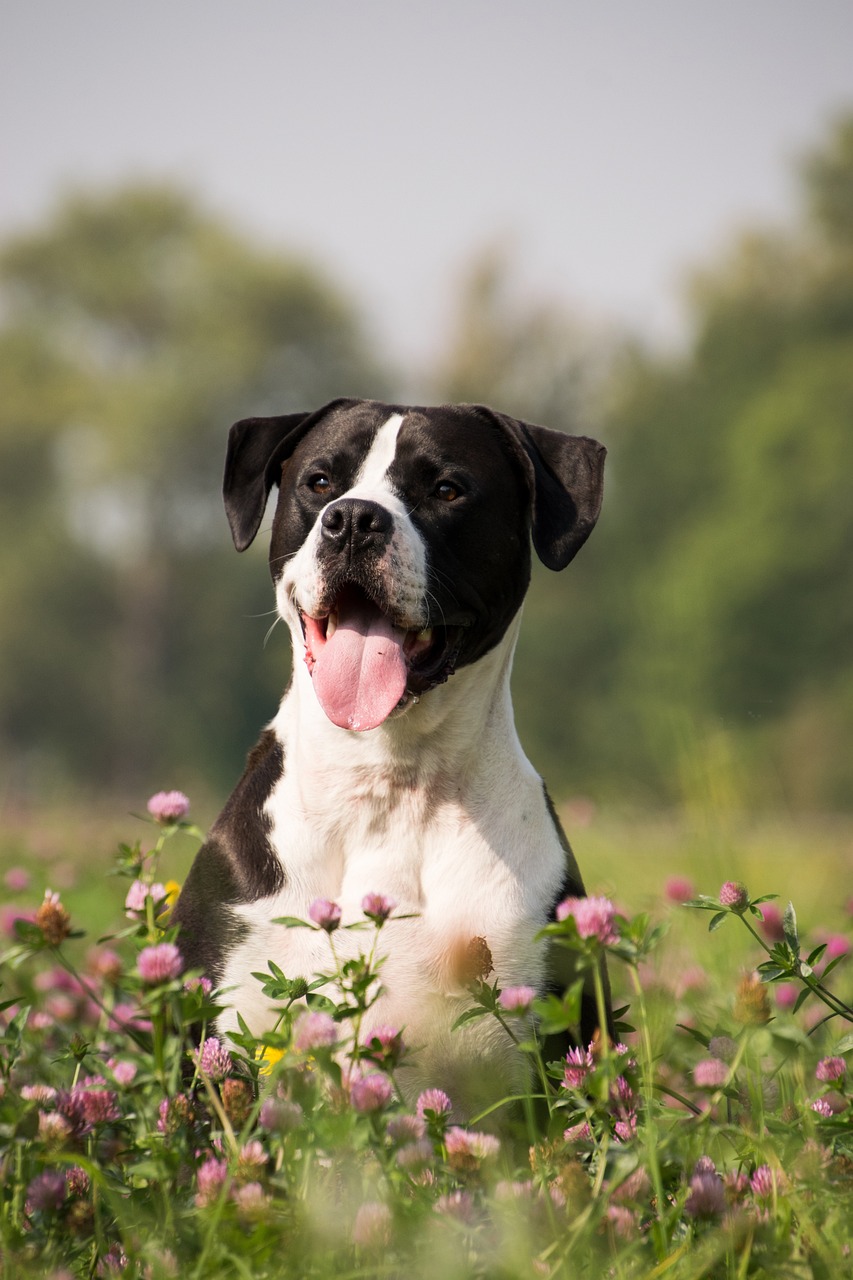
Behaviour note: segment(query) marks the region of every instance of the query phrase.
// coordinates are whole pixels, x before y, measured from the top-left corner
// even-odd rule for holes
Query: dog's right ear
[[[309,420],[315,417],[314,411],[263,418],[252,418],[239,421],[230,429],[227,449],[223,488],[224,503],[236,549],[242,552],[252,543],[260,527],[270,490],[279,481],[281,464],[289,456],[310,427]]]

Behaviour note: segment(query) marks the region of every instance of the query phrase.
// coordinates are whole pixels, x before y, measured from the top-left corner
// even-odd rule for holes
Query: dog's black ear
[[[235,545],[238,551],[244,551],[254,540],[262,520],[271,488],[280,478],[281,463],[289,456],[308,429],[308,420],[314,417],[313,411],[265,418],[252,418],[239,421],[230,428],[223,485],[223,498]]]
[[[568,434],[495,414],[509,431],[527,459],[533,499],[532,541],[539,558],[551,570],[562,570],[571,561],[590,534],[598,518],[602,502],[605,447],[591,438]]]

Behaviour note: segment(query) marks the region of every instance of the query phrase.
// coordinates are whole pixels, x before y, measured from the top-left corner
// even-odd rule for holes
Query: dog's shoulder
[[[276,893],[284,883],[284,870],[270,843],[270,820],[264,808],[284,769],[284,748],[272,729],[267,729],[249,754],[243,774],[196,857],[180,893],[172,920],[180,926],[179,946],[188,968],[199,968],[215,979],[228,948],[237,942],[246,928],[230,908]]]

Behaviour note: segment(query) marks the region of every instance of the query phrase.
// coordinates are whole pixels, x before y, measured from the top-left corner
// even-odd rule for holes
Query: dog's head
[[[501,640],[522,602],[530,577],[530,539],[541,560],[552,570],[564,569],[590,534],[601,507],[604,448],[595,441],[520,422],[478,405],[408,408],[369,401],[337,400],[315,412],[243,420],[231,428],[224,481],[225,505],[237,550],[248,548],[257,533],[272,485],[280,489],[272,530],[270,563],[279,609],[304,651],[319,702],[332,722],[349,729],[370,729],[490,651]]]

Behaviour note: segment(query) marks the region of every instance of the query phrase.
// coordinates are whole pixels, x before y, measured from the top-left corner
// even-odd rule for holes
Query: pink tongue
[[[336,630],[314,656],[313,679],[315,692],[324,711],[331,721],[340,727],[360,731],[373,729],[382,723],[404,695],[407,681],[407,667],[403,651],[403,632],[394,630],[389,619],[373,604],[359,598],[344,598],[340,603]]]

